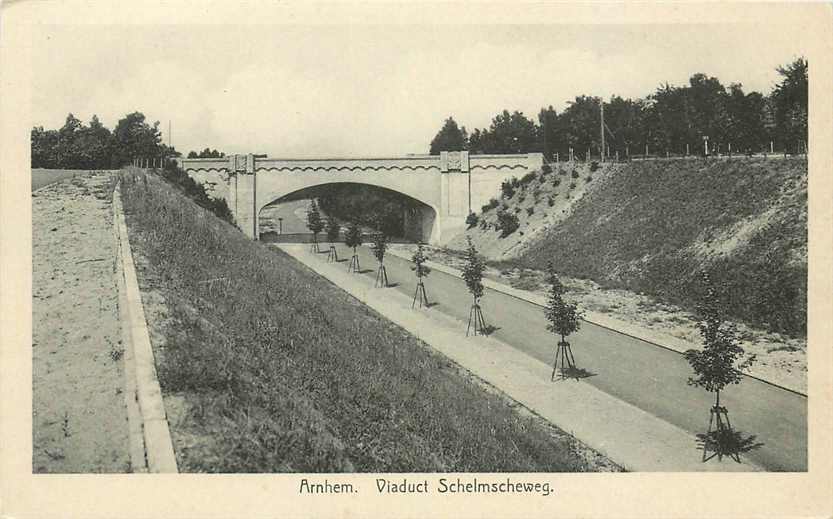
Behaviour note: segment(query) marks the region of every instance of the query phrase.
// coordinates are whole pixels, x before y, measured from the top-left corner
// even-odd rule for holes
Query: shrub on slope
[[[519,416],[502,401],[460,376],[455,365],[285,254],[250,240],[237,231],[194,205],[155,176],[123,182],[122,190],[132,241],[161,282],[174,325],[168,329],[158,371],[164,392],[183,392],[190,410],[189,423],[196,423],[208,440],[190,441],[178,451],[184,471],[239,472],[284,471],[317,472],[357,471],[388,472],[479,471],[578,471],[587,469],[567,440],[556,439],[535,422]],[[227,284],[208,289],[207,280],[227,280]]]
[[[806,333],[807,165],[803,160],[774,160],[750,159],[718,161],[687,160],[635,162],[609,178],[578,203],[569,217],[551,229],[520,258],[521,265],[537,268],[552,259],[561,272],[576,277],[589,278],[608,285],[621,286],[659,296],[690,308],[699,291],[698,276],[700,269],[707,270],[722,290],[721,298],[728,302],[728,311],[735,317],[776,331],[797,334]]]

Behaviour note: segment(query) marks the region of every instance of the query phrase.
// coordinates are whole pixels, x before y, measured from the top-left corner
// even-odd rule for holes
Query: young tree
[[[330,215],[327,220],[326,229],[327,237],[330,243],[330,248],[328,258],[328,262],[336,262],[338,261],[336,248],[334,244],[338,239],[340,231],[340,225],[337,219]]]
[[[738,384],[742,379],[742,371],[749,368],[755,360],[753,355],[738,364],[745,352],[738,342],[735,324],[725,322],[715,289],[707,273],[702,274],[705,292],[702,302],[697,306],[700,320],[697,326],[703,339],[703,350],[691,349],[684,352],[684,356],[691,366],[695,376],[688,378],[688,384],[700,387],[715,393],[715,404],[710,410],[709,426],[704,445],[704,462],[708,448],[717,448],[717,452],[721,453],[721,440],[731,435],[731,426],[726,408],[720,405],[720,391],[729,384]],[[712,431],[713,421],[716,429]]]
[[[350,262],[348,266],[348,272],[360,272],[360,268],[358,256],[356,250],[358,246],[362,245],[363,239],[363,234],[360,226],[357,221],[352,221],[349,226],[345,236],[345,244],[353,249],[353,254]]]
[[[423,278],[429,275],[431,269],[425,263],[427,259],[424,253],[423,244],[420,242],[412,257],[414,265],[412,268],[416,274],[418,281],[412,305],[413,309],[418,298],[420,302],[420,306],[428,305],[427,295],[424,287]]]
[[[318,247],[317,234],[323,230],[324,224],[314,198],[311,202],[307,212],[307,225],[309,229],[313,234],[313,239],[311,247],[311,252],[320,252]]]
[[[549,262],[547,270],[548,274],[548,283],[550,287],[548,303],[545,309],[545,315],[548,321],[547,330],[560,337],[556,350],[556,354],[551,379],[555,380],[555,374],[560,364],[562,379],[566,376],[569,371],[575,371],[576,367],[570,344],[566,339],[571,334],[577,331],[580,327],[582,314],[574,303],[567,303],[563,297],[566,292],[566,288],[558,277],[552,262]]]
[[[388,287],[388,280],[384,263],[384,257],[389,244],[387,235],[381,231],[377,231],[373,236],[371,248],[379,264],[374,287]]]
[[[477,335],[479,330],[481,335],[485,333],[486,326],[479,303],[484,291],[482,280],[485,264],[473,244],[470,237],[467,237],[468,246],[465,256],[465,263],[462,274],[466,285],[473,297],[473,304],[470,311],[466,335],[469,336],[469,331],[474,323],[474,335]]]

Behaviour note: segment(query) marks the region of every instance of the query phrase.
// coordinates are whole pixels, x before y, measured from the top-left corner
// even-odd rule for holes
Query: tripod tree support
[[[564,379],[568,378],[570,374],[576,370],[576,366],[569,341],[559,341],[557,344],[556,353],[551,378],[552,382],[556,380],[556,373],[559,372],[559,378]]]
[[[340,229],[340,225],[336,218],[330,216],[327,220],[326,231],[328,239],[330,243],[330,247],[328,255],[328,262],[338,262],[337,250],[334,244],[338,239]]]
[[[317,234],[323,230],[324,226],[318,207],[314,199],[312,199],[307,211],[307,225],[313,236],[310,251],[316,253],[320,252],[318,244]]]
[[[345,235],[345,244],[353,249],[353,254],[348,265],[348,273],[360,273],[359,259],[356,250],[358,246],[362,245],[363,239],[363,233],[357,221],[351,222]]]
[[[380,231],[373,235],[373,240],[371,244],[371,247],[374,254],[379,263],[377,271],[376,279],[374,283],[374,287],[388,287],[389,284],[384,263],[384,258],[388,245],[388,237],[384,232]]]
[[[478,299],[475,299],[470,311],[466,334],[467,338],[472,330],[472,335],[485,335],[487,328]]]
[[[418,281],[412,303],[412,310],[415,306],[418,299],[420,303],[420,308],[429,304],[423,280],[424,277],[427,277],[431,270],[425,263],[427,259],[424,253],[424,248],[422,243],[419,243],[417,249],[413,255],[412,260],[414,264],[412,268],[416,274]]]
[[[468,246],[465,256],[465,264],[463,268],[462,276],[469,290],[473,297],[473,304],[470,310],[466,334],[468,336],[473,324],[473,335],[485,335],[487,328],[480,305],[480,301],[483,295],[484,289],[482,281],[483,273],[485,270],[485,263],[478,253],[472,242],[470,237],[467,237]]]
[[[727,455],[736,462],[740,464],[739,450],[733,445],[736,442],[735,437],[729,418],[727,409],[719,404],[719,393],[718,391],[717,404],[710,409],[710,415],[708,428],[706,434],[702,435],[703,443],[703,447],[702,462],[708,461],[716,456],[720,462],[723,456]]]
[[[738,384],[742,379],[742,371],[748,369],[755,360],[754,355],[740,361],[745,352],[738,342],[735,324],[724,322],[723,311],[716,290],[707,273],[703,272],[701,276],[704,295],[697,308],[699,316],[698,328],[703,339],[703,350],[690,349],[684,352],[684,356],[691,366],[695,374],[687,380],[689,385],[702,387],[708,391],[715,393],[715,404],[711,407],[707,433],[703,436],[703,462],[710,460],[716,455],[720,461],[724,454],[728,454],[739,463],[738,451],[732,449],[735,435],[728,417],[728,410],[720,404],[720,391],[729,384]]]
[[[547,330],[560,337],[557,345],[551,380],[556,380],[556,373],[560,371],[560,378],[564,379],[577,370],[571,347],[567,339],[569,335],[577,331],[580,327],[582,315],[575,303],[567,303],[563,297],[566,292],[566,288],[561,282],[551,261],[547,268],[548,285],[550,285],[548,302],[544,312],[548,321]]]

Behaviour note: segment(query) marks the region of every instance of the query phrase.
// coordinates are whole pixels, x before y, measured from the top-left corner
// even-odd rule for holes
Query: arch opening
[[[258,232],[261,240],[269,242],[309,242],[312,236],[308,228],[306,215],[311,200],[315,199],[323,218],[335,217],[342,225],[342,235],[348,223],[357,220],[367,233],[382,230],[396,242],[410,243],[419,242],[433,242],[438,230],[438,212],[433,206],[401,192],[371,184],[341,181],[317,184],[267,198],[272,200],[260,207],[258,214]]]

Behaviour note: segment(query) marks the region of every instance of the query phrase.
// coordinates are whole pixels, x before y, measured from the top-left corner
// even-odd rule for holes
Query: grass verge
[[[184,394],[190,420],[203,436],[199,449],[188,452],[176,445],[179,464],[184,471],[237,472],[442,472],[583,471],[590,468],[579,454],[574,440],[562,432],[555,434],[531,418],[518,415],[500,398],[460,375],[457,366],[286,255],[251,241],[234,228],[191,202],[158,176],[124,173],[122,191],[132,243],[158,279],[172,317],[157,362],[163,392]]]

